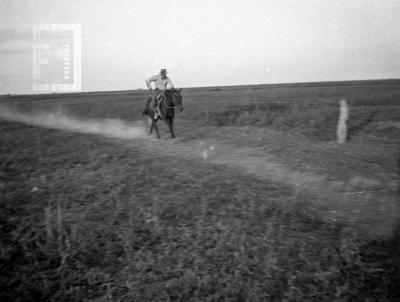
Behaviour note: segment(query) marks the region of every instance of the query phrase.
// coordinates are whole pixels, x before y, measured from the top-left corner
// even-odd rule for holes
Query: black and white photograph
[[[12,0],[0,0],[0,302],[50,301],[127,302],[153,301],[216,302],[400,302],[400,0]]]

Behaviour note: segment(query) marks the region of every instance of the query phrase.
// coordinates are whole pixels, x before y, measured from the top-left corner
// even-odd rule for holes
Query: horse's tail
[[[152,97],[149,97],[149,98],[146,103],[144,110],[142,111],[142,115],[149,115],[150,113],[150,103],[152,99]]]

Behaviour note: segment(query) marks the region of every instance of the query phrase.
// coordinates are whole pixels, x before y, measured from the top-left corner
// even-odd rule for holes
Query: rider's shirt
[[[165,90],[168,88],[172,89],[174,86],[171,80],[167,77],[164,79],[162,79],[160,74],[156,75],[155,75],[146,80],[147,87],[150,88],[151,88],[151,84],[153,81],[156,89]]]

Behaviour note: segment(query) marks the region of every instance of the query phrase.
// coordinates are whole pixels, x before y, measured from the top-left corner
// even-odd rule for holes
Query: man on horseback
[[[152,96],[148,103],[150,102],[149,106],[150,104],[154,109],[155,107],[155,117],[154,117],[156,120],[159,110],[159,104],[162,99],[165,98],[165,90],[167,89],[171,89],[175,88],[171,80],[167,75],[167,70],[165,69],[161,69],[160,73],[151,77],[150,78],[146,80],[146,84],[149,90],[152,91],[152,87],[151,83],[154,82],[154,88],[155,92]]]

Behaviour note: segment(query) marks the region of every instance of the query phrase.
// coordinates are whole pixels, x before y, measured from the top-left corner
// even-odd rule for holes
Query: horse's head
[[[170,99],[173,104],[173,106],[177,107],[180,111],[181,113],[183,110],[183,106],[181,92],[182,89],[167,89],[166,92],[167,99]]]

